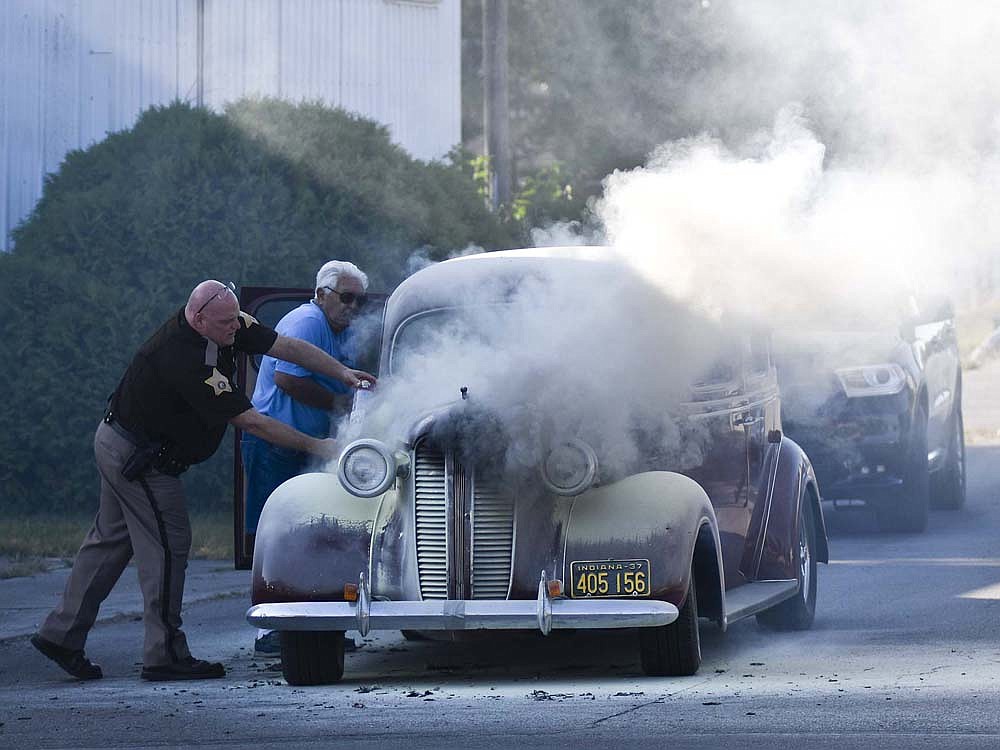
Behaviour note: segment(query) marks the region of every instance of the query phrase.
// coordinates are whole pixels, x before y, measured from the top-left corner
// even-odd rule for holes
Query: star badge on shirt
[[[252,316],[240,310],[239,316],[244,324],[244,327],[249,329],[253,325],[259,325],[259,321]]]
[[[216,396],[220,396],[224,393],[234,391],[228,379],[215,366],[211,375],[203,382],[212,387]]]

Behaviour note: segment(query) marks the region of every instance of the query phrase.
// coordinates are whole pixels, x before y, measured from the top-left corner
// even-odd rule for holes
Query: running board
[[[726,594],[726,617],[727,623],[732,623],[763,611],[797,594],[798,590],[798,582],[795,578],[790,580],[763,581],[748,583],[734,589]]]

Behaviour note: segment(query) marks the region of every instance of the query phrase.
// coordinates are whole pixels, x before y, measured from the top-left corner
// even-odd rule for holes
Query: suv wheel
[[[930,499],[930,480],[927,455],[927,417],[922,408],[916,415],[909,443],[902,486],[885,496],[876,508],[880,528],[884,531],[918,533],[926,530],[928,520]]]
[[[934,488],[932,503],[935,508],[954,510],[963,507],[966,497],[966,479],[964,427],[960,401],[952,419],[952,433],[949,443],[947,464],[935,475]]]

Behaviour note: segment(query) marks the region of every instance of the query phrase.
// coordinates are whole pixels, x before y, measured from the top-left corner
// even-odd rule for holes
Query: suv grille
[[[513,525],[513,498],[500,483],[477,477],[471,468],[459,465],[452,454],[437,449],[423,440],[415,448],[414,477],[417,562],[422,599],[504,599],[509,591],[514,532]]]

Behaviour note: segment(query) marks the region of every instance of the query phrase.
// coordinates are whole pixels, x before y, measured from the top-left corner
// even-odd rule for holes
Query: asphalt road
[[[833,563],[820,569],[818,614],[814,630],[802,633],[770,633],[744,621],[724,633],[704,622],[701,672],[692,678],[645,678],[640,674],[634,634],[494,638],[482,644],[407,642],[394,632],[368,638],[359,651],[348,654],[345,680],[337,686],[303,689],[286,686],[276,663],[251,657],[252,630],[242,621],[247,602],[237,595],[194,604],[185,611],[185,628],[197,656],[224,660],[230,672],[226,679],[196,683],[153,684],[138,679],[142,632],[139,621],[121,618],[94,628],[87,652],[105,668],[105,679],[83,684],[66,677],[32,650],[24,638],[0,641],[0,747],[49,748],[300,746],[441,748],[592,747],[762,748],[998,748],[1000,740],[1000,443],[981,441],[968,449],[970,496],[964,511],[932,513],[929,532],[919,535],[881,535],[867,512],[827,512]]]

